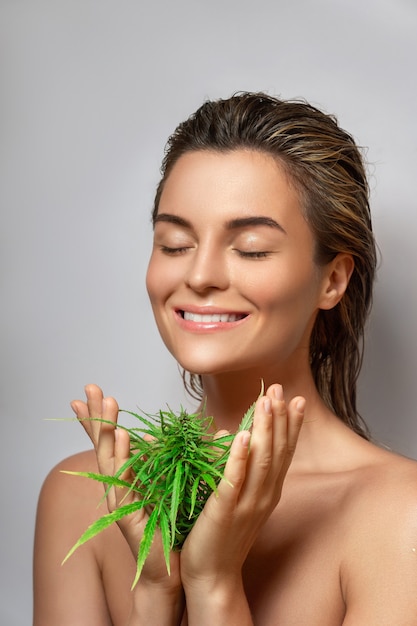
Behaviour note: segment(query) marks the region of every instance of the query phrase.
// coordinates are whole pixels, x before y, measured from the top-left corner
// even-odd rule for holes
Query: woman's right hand
[[[102,390],[98,386],[90,384],[86,386],[85,390],[87,401],[76,400],[72,402],[71,406],[92,442],[95,449],[99,473],[106,475],[114,475],[128,459],[130,454],[130,446],[129,435],[125,430],[116,428],[119,408],[115,399],[110,397],[104,398]],[[171,574],[168,576],[161,540],[157,531],[149,554],[144,565],[137,587],[152,585],[153,592],[157,588],[173,597],[182,595],[179,564],[179,553],[171,552]],[[121,519],[118,524],[136,560],[140,543],[148,517],[145,509],[140,509],[134,513]],[[135,500],[135,492],[122,488],[111,488],[107,496],[107,505],[110,512],[123,505],[131,503]],[[132,480],[132,473],[128,471],[120,477],[128,481]]]

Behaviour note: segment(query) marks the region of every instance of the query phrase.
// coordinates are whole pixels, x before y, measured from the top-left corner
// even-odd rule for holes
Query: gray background
[[[337,114],[340,121],[368,149],[375,228],[382,254],[373,314],[368,333],[368,350],[360,385],[360,405],[377,438],[402,453],[417,458],[417,429],[414,398],[417,349],[415,322],[417,318],[416,99],[417,6],[414,0],[260,0],[254,3],[243,0],[187,0],[143,2],[139,0],[1,0],[0,5],[0,203],[1,358],[0,395],[1,427],[1,554],[0,621],[3,626],[24,626],[31,622],[31,569],[34,520],[38,491],[48,470],[62,458],[89,445],[78,423],[45,421],[45,418],[70,417],[69,400],[81,396],[86,382],[97,382],[124,407],[152,412],[165,405],[187,404],[175,363],[166,353],[154,327],[144,287],[144,278],[151,241],[149,216],[165,140],[176,124],[208,97],[226,97],[238,90],[264,90],[287,98],[303,96],[320,107]]]

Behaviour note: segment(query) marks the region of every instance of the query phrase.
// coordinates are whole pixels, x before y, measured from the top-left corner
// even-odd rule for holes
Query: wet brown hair
[[[204,150],[226,152],[242,148],[260,151],[274,157],[284,168],[300,195],[305,216],[316,240],[315,260],[320,266],[329,263],[339,252],[352,254],[355,265],[348,287],[341,301],[332,310],[319,310],[310,340],[310,361],[312,373],[319,392],[328,407],[356,432],[369,439],[369,431],[358,412],[356,405],[356,385],[363,358],[364,327],[372,303],[372,290],[377,260],[376,247],[372,231],[368,184],[362,155],[353,138],[338,125],[336,118],[301,100],[284,101],[262,93],[244,93],[234,94],[231,98],[206,102],[185,121],[180,124],[168,140],[161,170],[162,177],[156,192],[153,215],[155,219],[165,182],[176,162],[185,153]],[[202,397],[201,379],[198,375],[184,373],[184,381],[189,392],[195,397]]]

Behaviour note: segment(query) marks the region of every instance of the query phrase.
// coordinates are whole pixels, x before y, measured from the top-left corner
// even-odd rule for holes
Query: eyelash
[[[241,257],[247,259],[255,259],[266,258],[270,253],[267,251],[247,251],[236,249],[235,248],[235,252]],[[184,254],[190,248],[183,246],[185,247],[180,247],[176,248],[165,246],[161,246],[161,251],[168,255],[174,256]]]
[[[166,254],[171,256],[178,255],[185,253],[189,248],[187,247],[182,247],[174,248],[166,246],[161,246],[161,251]]]
[[[267,251],[249,251],[237,250],[236,248],[236,252],[243,258],[253,259],[266,258],[270,253]]]

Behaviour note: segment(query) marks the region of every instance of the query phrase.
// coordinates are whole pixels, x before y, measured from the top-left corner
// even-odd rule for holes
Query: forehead
[[[249,229],[255,224],[265,223],[269,219],[277,223],[295,245],[311,247],[314,237],[305,217],[300,194],[292,183],[282,164],[270,155],[259,151],[239,149],[227,152],[201,151],[187,153],[180,157],[170,172],[161,195],[158,210],[158,215],[164,214],[164,223],[167,219],[173,223],[187,223],[189,227],[200,232],[208,232],[229,230],[231,224],[246,224]]]
[[[160,199],[160,206],[169,203],[171,209],[187,201],[201,207],[208,203],[221,202],[225,205],[234,203],[242,211],[256,203],[257,210],[269,209],[275,204],[279,205],[285,203],[300,207],[300,196],[282,164],[272,156],[263,152],[249,149],[239,149],[225,152],[211,151],[199,151],[186,153],[180,157],[173,167],[165,182]]]

